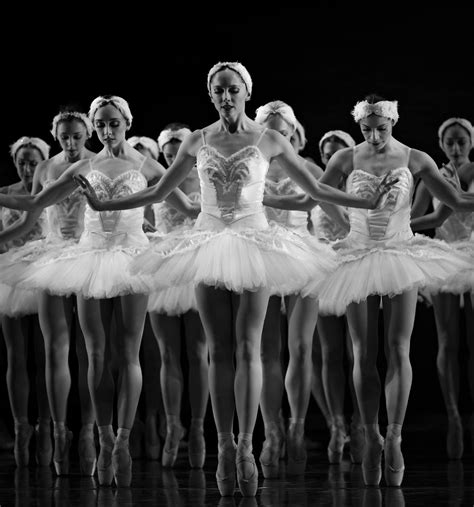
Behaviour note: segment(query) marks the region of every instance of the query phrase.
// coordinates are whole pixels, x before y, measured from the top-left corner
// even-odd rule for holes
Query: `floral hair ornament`
[[[130,128],[132,121],[133,117],[131,113],[130,108],[127,101],[119,96],[111,95],[104,96],[100,96],[93,100],[90,106],[88,116],[91,122],[94,123],[94,118],[96,114],[98,109],[107,105],[110,104],[117,108],[122,115],[126,121],[128,127]]]
[[[319,142],[319,150],[322,156],[322,152],[325,141],[333,137],[337,138],[339,140],[348,147],[354,147],[356,143],[350,134],[346,133],[345,131],[339,130],[332,130],[325,133],[321,138]]]
[[[27,137],[25,136],[20,138],[10,146],[10,154],[14,161],[15,161],[17,153],[21,148],[26,147],[32,147],[37,149],[40,153],[44,160],[46,160],[49,158],[50,146],[46,142],[41,139],[37,137]]]
[[[150,152],[155,159],[158,159],[159,153],[157,142],[149,137],[143,136],[133,136],[126,140],[132,147],[136,147],[137,145],[141,145],[150,151]]]
[[[474,128],[470,121],[464,118],[457,117],[453,117],[444,121],[439,128],[438,131],[439,144],[442,149],[443,147],[443,139],[445,132],[449,127],[457,124],[465,129],[469,134],[471,142],[471,147],[474,147]]]
[[[209,94],[211,94],[211,82],[214,75],[221,70],[227,68],[231,69],[239,75],[244,83],[247,89],[249,96],[251,96],[253,83],[250,75],[246,68],[239,62],[219,62],[212,67],[209,72],[207,78],[207,86]]]
[[[355,122],[358,122],[372,114],[373,114],[387,118],[393,121],[393,125],[395,125],[399,119],[398,108],[398,101],[392,101],[384,100],[371,104],[366,100],[357,102],[351,113],[353,115]]]
[[[279,114],[293,129],[293,131],[296,130],[297,124],[297,120],[293,110],[291,106],[280,100],[269,102],[266,104],[257,108],[256,112],[255,121],[260,124],[264,123],[268,120],[269,116]]]
[[[59,113],[53,118],[51,131],[50,131],[52,135],[55,140],[57,139],[57,129],[60,122],[69,122],[75,120],[82,121],[86,129],[88,139],[92,136],[93,130],[93,126],[90,120],[86,114],[80,112],[74,111],[65,111]]]
[[[178,129],[165,129],[160,132],[158,139],[158,148],[162,153],[164,145],[173,140],[173,139],[177,140],[181,142],[190,134],[191,134],[191,130],[185,127]]]

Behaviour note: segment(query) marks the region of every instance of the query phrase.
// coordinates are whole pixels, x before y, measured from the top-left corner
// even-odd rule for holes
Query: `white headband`
[[[257,108],[256,112],[255,121],[260,124],[265,123],[268,119],[270,115],[274,115],[278,114],[290,125],[296,130],[297,124],[297,120],[292,107],[282,101],[278,100],[277,101],[273,101],[266,104]]]
[[[297,135],[299,138],[299,142],[300,146],[299,149],[302,150],[305,148],[307,141],[306,137],[305,130],[302,124],[297,120],[295,132],[293,136],[294,137]]]
[[[190,134],[191,134],[191,130],[185,127],[176,130],[170,129],[165,129],[159,134],[158,141],[158,148],[162,153],[164,145],[171,141],[171,140],[175,139],[181,142]]]
[[[369,103],[366,99],[357,103],[351,112],[356,123],[372,114],[390,119],[396,124],[399,118],[398,109],[398,101],[388,101],[386,100],[377,102],[373,104]]]
[[[46,142],[41,139],[37,137],[28,137],[24,136],[26,137],[22,137],[10,146],[10,154],[15,162],[16,155],[20,148],[25,147],[33,147],[39,150],[44,160],[46,160],[49,158],[50,146]]]
[[[89,118],[83,113],[75,111],[65,111],[58,114],[53,118],[51,132],[51,133],[56,141],[57,137],[57,132],[58,124],[63,121],[71,121],[75,119],[82,121],[85,126],[88,139],[92,136],[93,131],[93,127],[91,122]]]
[[[159,152],[157,142],[149,137],[143,136],[133,136],[126,140],[133,148],[139,144],[148,149],[154,158],[158,160]]]
[[[209,72],[207,78],[207,87],[210,94],[211,92],[211,82],[212,78],[216,73],[225,68],[229,68],[235,72],[240,76],[246,87],[249,95],[251,95],[252,91],[252,80],[250,75],[246,68],[239,62],[219,62],[212,67]]]
[[[438,130],[438,135],[440,147],[443,148],[442,143],[443,145],[443,137],[446,129],[453,125],[457,124],[464,128],[469,134],[471,142],[471,146],[474,146],[474,128],[472,124],[466,119],[457,117],[453,117],[444,121],[441,125]]]
[[[319,142],[319,150],[322,156],[322,151],[324,143],[326,140],[332,137],[335,137],[342,141],[347,147],[354,147],[355,143],[354,139],[349,134],[344,131],[340,130],[332,130],[325,133],[321,138]]]
[[[107,105],[107,104],[111,104],[116,107],[125,119],[128,127],[131,127],[133,117],[131,113],[130,108],[126,100],[118,96],[99,96],[91,103],[88,115],[91,122],[94,123],[94,118],[96,114],[98,109]]]

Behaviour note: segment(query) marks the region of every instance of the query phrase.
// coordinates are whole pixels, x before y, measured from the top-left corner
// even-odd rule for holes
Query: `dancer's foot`
[[[350,430],[350,436],[349,449],[351,461],[352,463],[357,464],[362,463],[365,441],[363,425],[359,424],[351,423]]]
[[[258,471],[252,451],[252,447],[245,445],[239,445],[237,449],[236,458],[236,466],[238,483],[241,494],[245,497],[255,497],[258,487]]]
[[[162,454],[162,467],[173,467],[175,463],[178,454],[179,444],[183,437],[185,433],[185,431],[181,424],[172,424],[167,426],[167,432]]]
[[[14,455],[17,467],[24,467],[28,466],[29,462],[29,446],[30,442],[33,432],[33,427],[28,423],[15,423],[15,434],[14,451]]]
[[[92,423],[87,425],[83,425],[80,431],[78,442],[78,451],[81,474],[87,476],[93,476],[95,472],[97,463],[97,456]]]
[[[464,443],[463,428],[461,419],[459,415],[448,418],[448,429],[446,445],[447,453],[449,459],[457,460],[462,458],[464,449]]]
[[[56,473],[58,476],[67,475],[69,474],[69,451],[73,436],[72,432],[66,428],[62,428],[61,430],[54,429],[54,455],[53,460]]]
[[[218,447],[218,464],[216,474],[217,486],[222,497],[234,495],[236,479],[236,444],[231,440],[224,445]]]
[[[99,438],[100,450],[97,462],[97,470],[99,485],[106,486],[110,486],[113,480],[114,474],[112,463],[112,454],[115,443],[115,436],[110,425],[110,429],[101,431],[101,427],[99,427]]]
[[[35,430],[36,452],[35,451],[36,463],[40,466],[50,466],[53,452],[53,448],[51,436],[51,425],[49,421],[46,423],[39,423],[35,426]]]
[[[156,416],[152,415],[153,416],[147,416],[145,422],[145,455],[147,459],[152,460],[159,460],[161,452],[161,443],[160,438],[158,434]]]
[[[384,475],[387,486],[400,486],[402,482],[405,468],[403,456],[401,450],[401,435],[393,432],[389,426],[386,437],[384,449],[385,459]]]
[[[265,479],[273,479],[279,477],[279,463],[282,458],[282,453],[284,449],[284,434],[282,434],[280,425],[276,423],[269,423],[265,429],[265,438],[259,458],[262,469],[263,475]]]
[[[384,445],[384,440],[380,434],[370,435],[365,434],[365,445],[362,463],[362,469],[365,486],[378,486],[380,482],[382,474],[381,465],[382,454]]]
[[[115,446],[112,453],[112,464],[114,477],[117,487],[129,487],[131,483],[132,477],[132,460],[128,446],[122,446]]]
[[[343,454],[343,450],[345,445],[348,440],[345,427],[344,421],[339,419],[332,424],[331,423],[330,431],[331,435],[327,450],[328,454],[328,459],[330,464],[337,464],[341,463]]]
[[[205,460],[206,452],[206,446],[204,436],[203,428],[196,426],[191,426],[189,431],[188,444],[188,455],[189,461],[191,468],[202,468],[204,464]]]
[[[286,439],[287,443],[287,453],[288,457],[287,472],[288,475],[303,475],[306,469],[307,455],[304,434],[304,424],[296,424],[290,422]]]

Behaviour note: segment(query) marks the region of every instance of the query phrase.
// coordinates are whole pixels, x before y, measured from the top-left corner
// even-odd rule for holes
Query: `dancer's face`
[[[347,146],[346,145],[340,142],[336,141],[328,141],[323,144],[322,149],[321,159],[322,163],[326,166],[329,160],[332,156],[335,153],[341,149],[345,148]]]
[[[121,112],[116,107],[111,104],[106,104],[106,105],[98,109],[94,119],[94,126],[99,139],[104,146],[113,147],[125,140],[127,128],[127,123]]]
[[[31,191],[34,173],[38,164],[44,159],[38,149],[26,146],[21,148],[16,152],[15,164],[18,174],[23,183],[24,187],[29,191]]]
[[[75,159],[80,156],[87,139],[87,131],[83,122],[79,120],[72,120],[70,121],[61,121],[57,126],[57,139],[62,149],[67,155],[69,159]]]
[[[442,141],[442,149],[450,161],[457,165],[461,163],[466,163],[469,159],[469,153],[472,148],[471,137],[464,127],[458,124],[453,124],[444,130]]]
[[[373,114],[371,115],[359,121],[359,123],[361,130],[366,142],[374,147],[374,149],[378,150],[384,147],[390,139],[392,134],[392,121],[391,119]]]
[[[181,144],[181,141],[177,140],[173,140],[163,145],[162,150],[167,166],[169,167],[174,161],[178,152],[179,148]]]
[[[278,131],[282,135],[289,140],[290,140],[295,131],[294,127],[290,124],[279,114],[270,114],[263,125],[268,128]]]
[[[155,158],[151,151],[143,145],[139,143],[133,147],[143,155],[149,158],[153,159]]]
[[[231,118],[245,110],[245,102],[249,97],[245,84],[239,74],[232,70],[225,68],[215,74],[212,78],[210,86],[210,93],[211,99],[220,115]]]

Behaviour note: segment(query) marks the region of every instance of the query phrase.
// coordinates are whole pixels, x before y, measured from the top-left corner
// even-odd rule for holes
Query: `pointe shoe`
[[[392,486],[399,487],[401,484],[403,479],[405,467],[403,461],[403,457],[400,450],[401,440],[401,436],[390,435],[386,438],[384,447],[385,459],[384,475],[387,486]],[[401,457],[401,463],[397,466],[393,465],[393,452],[398,452]]]
[[[288,461],[287,464],[287,475],[303,475],[306,469],[307,455],[305,445],[304,433],[296,434],[295,428],[290,425],[288,432],[286,441]]]
[[[162,467],[173,467],[177,457],[180,442],[184,435],[184,428],[180,425],[172,425],[168,427],[168,428],[162,454]]]
[[[281,455],[284,450],[284,442],[282,445],[283,436],[280,432],[280,428],[269,430],[264,441],[259,458],[264,478],[267,479],[274,479],[278,477],[280,469],[279,462],[282,456]]]
[[[328,453],[328,459],[330,464],[337,464],[341,463],[342,459],[344,446],[348,440],[345,429],[344,425],[336,424],[332,424],[330,428],[331,436],[327,451]]]
[[[380,482],[382,474],[381,465],[381,461],[384,444],[383,438],[379,435],[378,438],[369,439],[365,441],[364,455],[362,462],[362,469],[364,482],[366,486],[378,486]]]
[[[145,455],[147,459],[152,460],[159,460],[161,453],[161,444],[160,437],[158,434],[156,423],[156,417],[152,416],[153,417],[147,417],[145,423]]]
[[[78,441],[78,451],[81,475],[88,476],[93,476],[95,472],[97,464],[97,454],[93,432],[91,431],[85,431],[83,427],[81,429]]]
[[[240,491],[243,497],[255,497],[258,487],[258,471],[253,454],[250,451],[250,454],[246,455],[237,454],[236,461],[237,478]],[[245,463],[250,463],[253,467],[253,472],[249,477],[245,477]]]
[[[55,444],[54,455],[53,460],[56,473],[58,476],[65,475],[69,475],[69,451],[72,439],[73,439],[73,433],[66,428],[66,430],[54,434],[54,440]]]
[[[236,480],[236,447],[234,443],[225,447],[221,450],[218,451],[218,467],[216,473],[216,479],[219,491],[222,497],[230,496],[234,495]]]
[[[98,477],[99,485],[106,486],[110,486],[113,480],[114,474],[112,463],[112,454],[114,443],[114,438],[111,442],[105,443],[100,444],[100,450],[97,462],[97,473]]]
[[[195,428],[191,427],[189,434],[188,445],[188,455],[189,461],[191,468],[202,468],[204,464],[205,460],[206,452],[206,447],[203,430],[202,428]]]
[[[365,443],[364,430],[362,425],[357,425],[351,424],[350,430],[350,434],[349,449],[351,461],[353,464],[357,464],[362,463],[364,448]]]
[[[463,455],[464,447],[463,426],[460,417],[449,418],[448,427],[446,446],[448,458],[454,460],[461,459]]]
[[[47,427],[37,424],[35,427],[35,433],[36,449],[35,456],[37,465],[46,467],[50,466],[53,452],[53,448],[51,438],[51,431],[49,426]]]
[[[30,442],[33,432],[33,428],[30,424],[26,423],[15,424],[15,434],[14,451],[14,455],[17,467],[24,467],[28,466],[29,462],[29,446]]]
[[[117,487],[129,487],[131,483],[132,477],[132,459],[130,453],[129,448],[124,446],[114,447],[112,454],[112,464],[114,477]]]

